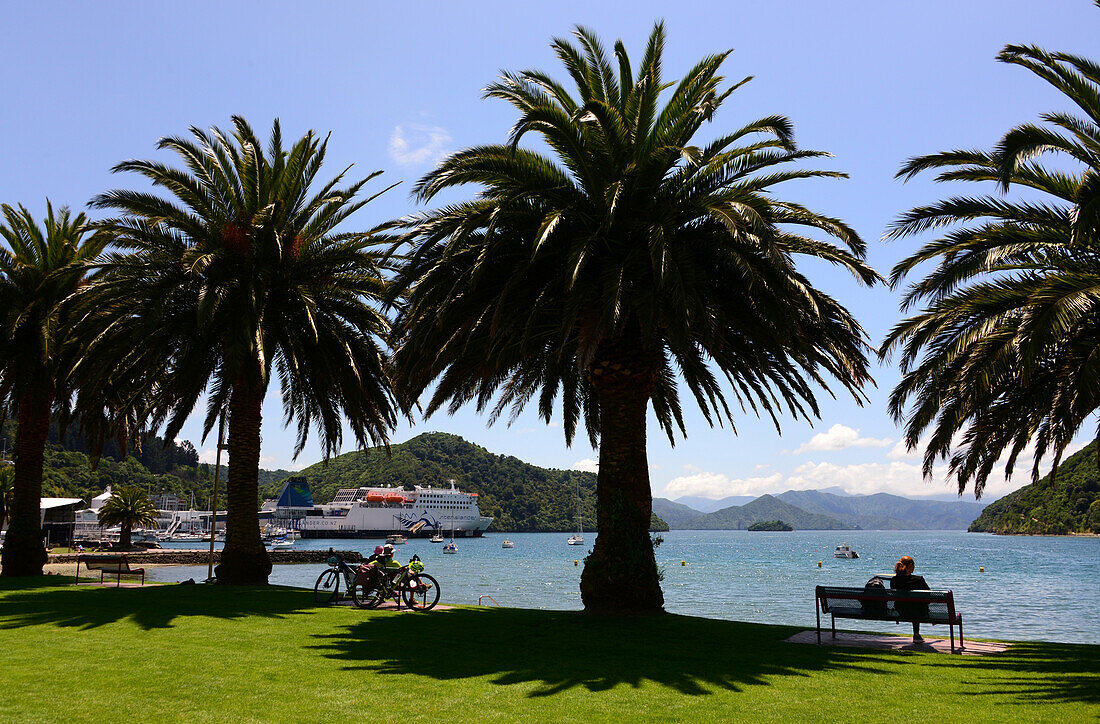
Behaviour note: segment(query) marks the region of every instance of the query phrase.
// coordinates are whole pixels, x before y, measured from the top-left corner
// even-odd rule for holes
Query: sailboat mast
[[[577,517],[578,535],[583,537],[583,528],[581,510],[581,503],[579,479],[578,477],[577,490]]]

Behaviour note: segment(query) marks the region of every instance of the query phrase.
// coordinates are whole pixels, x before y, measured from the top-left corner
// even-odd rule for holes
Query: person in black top
[[[387,558],[385,550],[383,546],[376,546],[373,554],[361,563],[359,567],[357,579],[361,578],[367,585],[368,589],[377,585],[380,573],[379,569],[385,566]],[[389,556],[392,557],[392,548]]]
[[[923,576],[914,575],[915,561],[911,556],[902,556],[895,566],[895,575],[890,584],[891,589],[904,590],[929,590],[929,587]],[[913,632],[913,642],[918,643],[925,641],[919,632],[919,621],[914,619],[922,618],[927,616],[927,605],[918,603],[897,603],[896,608],[900,617],[904,620],[912,620]]]

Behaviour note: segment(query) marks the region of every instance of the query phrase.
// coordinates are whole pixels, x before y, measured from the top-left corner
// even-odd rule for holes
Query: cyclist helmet
[[[383,554],[387,557],[392,557],[394,554],[394,546],[388,543],[383,546]]]
[[[375,555],[381,555],[385,552],[383,546],[380,545],[375,547],[374,552]]]

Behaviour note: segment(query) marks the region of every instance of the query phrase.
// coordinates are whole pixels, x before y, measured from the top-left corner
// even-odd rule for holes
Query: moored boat
[[[834,551],[834,558],[856,559],[860,557],[857,552],[853,550],[849,544],[839,544]]]

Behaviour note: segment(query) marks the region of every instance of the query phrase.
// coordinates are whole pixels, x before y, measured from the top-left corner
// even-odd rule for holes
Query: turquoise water
[[[749,533],[745,531],[670,531],[656,552],[668,612],[712,618],[809,626],[815,626],[814,589],[816,585],[862,586],[872,574],[889,572],[900,555],[914,556],[918,570],[934,589],[953,589],[957,609],[963,613],[966,636],[1088,643],[1100,643],[1100,590],[1095,577],[1100,561],[1100,538],[1023,537],[970,534],[960,531],[810,531]],[[444,603],[476,604],[480,596],[490,596],[502,606],[550,609],[580,609],[579,580],[583,559],[596,537],[589,533],[586,546],[566,546],[567,533],[539,534],[496,534],[479,539],[458,539],[459,553],[443,556],[440,545],[418,539],[398,548],[397,558],[404,563],[415,552],[441,584]],[[320,564],[276,565],[271,583],[311,588],[324,566]],[[299,540],[299,549],[372,550],[378,541],[350,540]],[[206,578],[206,566],[153,568],[152,579],[171,581]],[[862,556],[856,560],[834,559],[831,554],[838,543],[849,543]],[[845,621],[843,627],[881,630],[894,624]],[[516,543],[513,549],[500,548],[505,537]],[[947,634],[945,627],[934,627],[933,632]]]

